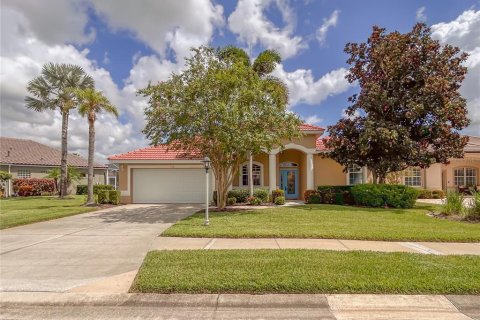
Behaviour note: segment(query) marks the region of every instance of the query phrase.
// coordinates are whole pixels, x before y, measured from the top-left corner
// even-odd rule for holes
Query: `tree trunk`
[[[67,144],[68,134],[68,129],[69,111],[62,111],[62,121],[61,152],[61,156],[60,179],[60,184],[59,197],[63,199],[67,194],[68,190],[67,175],[67,164],[68,148]]]
[[[95,132],[95,116],[90,114],[88,119],[89,125],[89,136],[88,159],[88,176],[87,197],[87,201],[86,205],[92,205],[96,202],[94,201],[93,188],[94,166]]]
[[[387,176],[383,173],[381,173],[380,175],[379,173],[378,179],[379,179],[378,183],[381,184],[385,184],[385,176]]]
[[[375,170],[372,170],[372,182],[373,184],[377,184],[378,178],[378,176]]]
[[[248,177],[249,193],[250,197],[253,197],[254,192],[253,175],[253,157],[251,152],[250,151],[249,158],[248,173]]]

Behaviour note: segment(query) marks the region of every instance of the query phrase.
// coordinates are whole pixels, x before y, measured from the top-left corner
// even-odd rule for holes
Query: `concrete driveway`
[[[87,285],[106,278],[133,272],[139,268],[147,252],[151,249],[160,233],[178,220],[200,210],[202,205],[163,204],[165,205],[130,205],[93,212],[4,230],[0,232],[0,291],[47,291],[64,292],[76,287]]]

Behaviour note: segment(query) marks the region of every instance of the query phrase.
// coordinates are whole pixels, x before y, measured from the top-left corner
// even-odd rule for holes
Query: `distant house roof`
[[[325,145],[325,141],[329,140],[331,138],[327,136],[327,137],[322,138],[322,137],[317,138],[316,143],[316,150],[324,152],[325,151],[329,151],[329,150]]]
[[[480,137],[473,136],[469,136],[469,141],[466,146],[465,145],[464,151],[468,153],[480,152]]]
[[[300,131],[324,131],[324,128],[317,126],[304,123],[300,125]]]
[[[44,166],[48,166],[57,167],[61,165],[61,151],[58,149],[30,140],[5,137],[0,137],[0,144],[1,148],[0,157],[0,163],[5,164],[21,165]],[[67,164],[76,167],[88,167],[88,161],[83,157],[68,153]],[[94,163],[94,168],[106,168],[106,165]]]

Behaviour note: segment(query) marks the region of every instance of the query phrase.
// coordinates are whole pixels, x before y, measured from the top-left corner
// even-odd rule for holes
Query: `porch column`
[[[276,154],[269,153],[269,189],[270,193],[274,190],[275,190],[277,186],[276,177],[277,173],[276,162]]]
[[[314,171],[313,154],[309,153],[308,152],[306,156],[307,172],[307,177],[306,182],[307,180],[307,184],[306,188],[309,190],[313,190],[314,188]]]

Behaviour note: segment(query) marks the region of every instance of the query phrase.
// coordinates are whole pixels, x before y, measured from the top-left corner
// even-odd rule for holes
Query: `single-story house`
[[[151,203],[172,202],[199,203],[204,201],[205,189],[205,173],[201,162],[202,154],[186,154],[178,151],[168,150],[167,145],[158,145],[132,151],[124,154],[114,155],[108,158],[110,162],[119,165],[119,189],[124,203]],[[278,188],[285,190],[286,199],[302,199],[305,190],[315,188],[320,185],[348,185],[369,182],[371,175],[366,168],[351,166],[345,173],[343,166],[328,157],[328,151],[324,145],[323,128],[313,125],[303,124],[300,129],[303,134],[303,138],[285,142],[284,146],[255,156],[253,160],[253,183],[255,187],[266,187],[272,190]],[[478,177],[480,170],[480,137],[471,137],[463,159],[451,159],[450,164],[435,164],[426,169],[410,168],[403,173],[399,182],[410,186],[435,190],[454,188],[460,185],[479,185]],[[240,166],[238,175],[234,180],[231,188],[248,187],[248,161]]]
[[[0,144],[1,148],[0,159],[0,170],[11,173],[13,179],[18,178],[45,178],[51,169],[60,167],[61,163],[61,150],[30,140],[5,137],[0,137]],[[87,177],[88,163],[87,159],[75,154],[68,154],[67,161],[68,165],[75,167],[80,171],[81,177],[80,181],[72,185],[70,191],[74,191],[76,184],[87,184]],[[99,163],[94,163],[94,184],[106,184],[107,166]],[[11,186],[7,186],[6,194],[11,196],[12,192]]]

